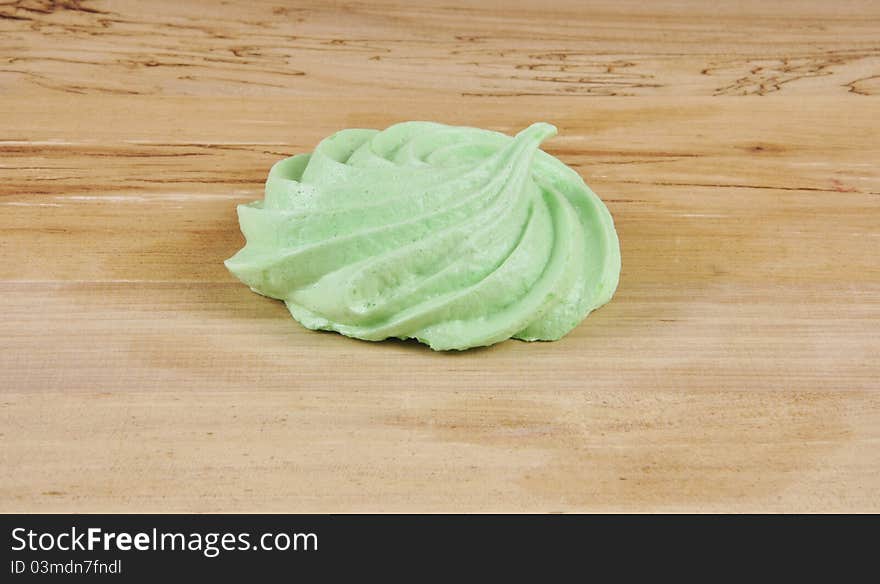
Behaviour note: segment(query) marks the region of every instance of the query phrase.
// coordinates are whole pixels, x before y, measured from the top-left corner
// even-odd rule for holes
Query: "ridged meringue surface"
[[[383,130],[345,129],[321,141],[314,152],[281,160],[272,167],[266,183],[264,200],[237,207],[246,246],[225,263],[229,270],[257,293],[284,301],[295,319],[310,329],[332,330],[359,339],[415,338],[437,350],[462,349],[493,344],[512,337],[528,340],[558,340],[580,323],[589,312],[609,301],[618,285],[621,255],[610,212],[575,171],[538,148],[543,140],[557,133],[554,125],[535,123],[512,138],[498,132],[426,122],[404,122]]]

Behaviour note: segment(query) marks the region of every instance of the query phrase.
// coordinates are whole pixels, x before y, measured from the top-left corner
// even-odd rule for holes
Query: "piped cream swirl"
[[[323,140],[313,152],[281,160],[270,171],[263,200],[238,207],[239,222],[248,244],[225,263],[230,271],[259,294],[284,300],[294,318],[310,329],[333,330],[359,339],[415,338],[437,350],[462,349],[493,344],[512,337],[527,340],[557,340],[579,324],[589,312],[609,301],[618,283],[621,259],[611,214],[575,171],[539,149],[541,142],[556,133],[555,126],[537,122],[512,138],[492,131],[426,122],[405,122],[384,130],[346,129]]]

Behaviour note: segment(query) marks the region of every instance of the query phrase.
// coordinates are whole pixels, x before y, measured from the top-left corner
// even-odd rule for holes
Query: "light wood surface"
[[[873,2],[482,2],[109,2],[24,0],[0,6],[0,511],[880,511],[880,99],[880,4]],[[558,343],[511,343],[460,354],[439,354],[411,342],[366,343],[300,328],[279,303],[257,296],[227,273],[221,262],[241,246],[234,205],[258,198],[271,162],[312,148],[320,138],[343,127],[381,127],[406,119],[429,119],[513,132],[536,120],[550,121],[561,129],[545,148],[578,170],[610,207],[620,235],[624,271],[616,298]]]

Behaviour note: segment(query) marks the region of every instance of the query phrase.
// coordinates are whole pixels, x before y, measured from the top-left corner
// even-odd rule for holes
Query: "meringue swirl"
[[[284,301],[293,317],[309,329],[331,330],[360,339],[414,338],[436,350],[464,349],[493,344],[512,337],[529,341],[559,339],[580,323],[591,311],[611,300],[621,272],[619,246],[610,212],[575,171],[538,148],[543,140],[556,134],[554,125],[535,123],[512,138],[493,131],[427,122],[404,122],[383,130],[345,129],[321,141],[313,153],[284,158],[273,166],[266,182],[264,200],[238,206],[239,222],[247,243],[225,266],[256,293]]]

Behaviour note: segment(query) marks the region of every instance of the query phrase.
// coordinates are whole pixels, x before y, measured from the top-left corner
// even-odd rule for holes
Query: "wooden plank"
[[[624,248],[624,278],[666,284],[694,280],[777,283],[837,283],[846,288],[880,281],[875,255],[866,252],[875,239],[880,187],[876,143],[880,127],[880,102],[870,100],[856,108],[835,108],[836,98],[802,98],[795,113],[786,99],[749,100],[712,98],[637,100],[595,98],[585,101],[546,98],[493,100],[491,107],[461,109],[467,98],[450,101],[301,99],[295,112],[281,99],[246,102],[221,98],[208,104],[197,98],[136,98],[141,117],[130,121],[132,98],[100,97],[77,98],[77,114],[54,122],[68,97],[36,98],[14,109],[17,99],[0,99],[0,123],[14,137],[30,132],[33,139],[0,141],[4,161],[0,180],[0,223],[10,244],[0,249],[0,276],[11,280],[105,279],[233,281],[220,262],[241,247],[234,206],[261,197],[261,186],[270,165],[283,156],[310,150],[320,138],[346,126],[381,127],[431,111],[437,120],[514,132],[534,121],[535,110],[561,128],[545,148],[581,172],[614,213]]]
[[[304,3],[298,11],[263,2],[207,7],[199,2],[17,2],[0,6],[0,395],[1,511],[880,511],[880,260],[877,220],[880,203],[880,101],[874,99],[880,67],[880,11],[874,2],[741,3],[719,7],[699,3],[555,2],[538,12],[530,4],[376,3]],[[513,132],[540,118],[561,128],[545,148],[579,171],[613,211],[622,245],[623,271],[618,296],[559,343],[506,343],[460,354],[435,353],[411,342],[368,343],[304,329],[289,318],[282,304],[254,295],[227,272],[221,262],[241,246],[234,206],[259,197],[268,166],[343,127],[381,127],[406,119],[431,119]]]
[[[2,283],[8,330],[1,344],[7,391],[23,393],[110,391],[181,391],[194,407],[201,398],[185,395],[190,388],[283,390],[298,389],[343,391],[349,387],[452,393],[481,389],[623,390],[838,391],[876,390],[877,346],[874,323],[880,286],[863,287],[843,302],[834,286],[756,286],[751,289],[735,283],[690,281],[684,285],[639,283],[629,280],[614,303],[596,313],[561,342],[532,344],[513,342],[460,354],[437,354],[412,343],[392,341],[378,344],[349,340],[330,333],[312,333],[291,322],[281,303],[256,297],[242,286],[196,282]]]
[[[871,0],[827,2],[820,0],[775,2],[750,0],[726,6],[694,0],[679,2],[644,2],[639,0],[535,2],[297,2],[295,7],[269,0],[214,4],[162,0],[146,3],[135,0],[53,3],[18,1],[0,6],[0,52],[7,60],[0,64],[0,86],[42,93],[149,95],[160,94],[266,96],[392,94],[618,96],[817,94],[859,97],[880,92],[880,48],[877,41],[880,6]]]
[[[6,395],[0,410],[8,446],[0,450],[0,463],[15,470],[0,481],[1,510],[70,511],[325,511],[661,511],[756,511],[877,510],[876,459],[880,410],[875,394],[777,392],[549,391],[541,387],[515,391],[471,387],[458,392],[437,392],[411,382],[406,389],[377,390],[327,385],[309,391],[213,390],[214,380],[195,390],[32,395]]]

